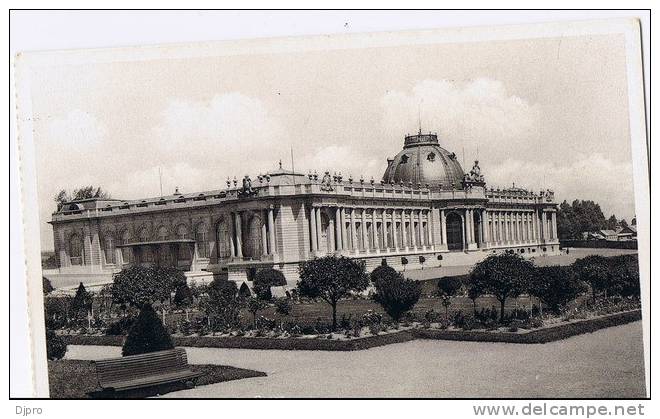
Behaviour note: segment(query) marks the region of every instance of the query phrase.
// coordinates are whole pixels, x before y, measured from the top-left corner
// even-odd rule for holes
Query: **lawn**
[[[95,368],[92,361],[80,360],[60,360],[56,361],[48,361],[50,398],[61,399],[72,399],[89,398],[88,393],[97,390],[96,374]],[[222,365],[191,365],[192,371],[203,371],[204,375],[198,379],[197,386],[255,377],[263,377],[267,375],[263,372]],[[120,398],[142,398],[179,390],[186,387],[181,385],[169,385],[121,394]]]

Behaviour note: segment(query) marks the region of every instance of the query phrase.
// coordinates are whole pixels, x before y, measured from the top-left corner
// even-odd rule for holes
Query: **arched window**
[[[149,246],[143,246],[142,252],[141,261],[144,262],[150,263],[154,261],[154,256],[152,250]],[[138,232],[139,242],[147,242],[150,240],[150,236],[147,226],[141,228]]]
[[[186,261],[191,260],[191,256],[190,245],[183,243],[179,243],[178,248],[178,259],[181,261]],[[176,230],[176,234],[178,239],[190,239],[190,234],[187,226],[181,223]]]
[[[69,257],[71,265],[84,265],[83,250],[83,244],[82,240],[79,235],[75,234],[70,237],[69,246]]]
[[[169,238],[169,233],[166,227],[164,226],[160,226],[157,231],[157,234],[158,240],[163,241],[168,240]]]
[[[197,227],[195,233],[195,240],[197,244],[198,256],[202,258],[209,258],[209,248],[207,228],[204,223],[200,223]]]
[[[106,263],[111,264],[115,264],[115,246],[114,239],[111,234],[106,234],[104,238],[104,243],[105,257]]]

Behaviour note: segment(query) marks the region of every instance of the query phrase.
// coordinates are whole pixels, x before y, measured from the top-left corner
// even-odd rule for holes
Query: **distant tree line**
[[[58,211],[63,204],[71,201],[95,198],[100,198],[107,199],[111,198],[111,195],[100,187],[96,187],[92,185],[88,185],[75,189],[71,193],[64,189],[59,191],[54,198],[55,201],[58,205]]]
[[[571,205],[565,200],[559,205],[557,221],[557,227],[559,238],[565,240],[581,240],[583,232],[590,232],[605,229],[615,230],[619,227],[623,227],[628,226],[628,222],[624,219],[618,219],[614,214],[607,218],[604,215],[599,204],[591,200],[574,200]],[[633,218],[633,225],[636,223]]]

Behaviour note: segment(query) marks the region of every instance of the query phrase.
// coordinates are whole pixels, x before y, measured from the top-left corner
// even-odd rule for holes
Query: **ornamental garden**
[[[572,265],[540,267],[516,254],[502,253],[490,256],[474,266],[469,274],[415,282],[386,264],[367,272],[363,262],[349,258],[332,256],[313,259],[300,264],[298,285],[279,298],[274,295],[286,282],[281,272],[268,268],[258,271],[253,280],[253,290],[239,289],[233,281],[215,280],[207,285],[187,284],[184,275],[174,268],[131,266],[116,274],[112,282],[96,294],[89,293],[81,283],[74,296],[56,295],[46,279],[44,283],[48,359],[62,359],[69,343],[122,345],[123,356],[162,350],[178,346],[202,346],[291,349],[357,349],[361,346],[346,346],[351,342],[372,341],[379,345],[396,342],[404,333],[415,332],[424,338],[443,331],[451,334],[451,339],[493,339],[561,326],[623,313],[640,312],[638,255],[590,256],[576,260]]]

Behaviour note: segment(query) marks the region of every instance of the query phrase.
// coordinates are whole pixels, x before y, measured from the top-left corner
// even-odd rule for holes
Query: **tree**
[[[619,226],[622,227],[628,227],[628,224],[626,220],[625,219],[621,219],[619,223]]]
[[[67,347],[63,339],[59,336],[52,330],[48,329],[46,332],[47,354],[47,359],[52,360],[58,360],[64,357],[67,351]]]
[[[615,230],[618,226],[619,222],[616,217],[615,215],[611,215],[611,216],[607,221],[607,229]]]
[[[527,289],[534,267],[530,261],[524,259],[518,254],[501,253],[499,254],[490,256],[475,265],[470,274],[470,281],[484,293],[492,294],[500,303],[500,321],[504,321],[504,312],[505,302],[507,298],[515,298]]]
[[[234,327],[238,325],[241,305],[241,300],[238,294],[238,288],[235,282],[216,278],[206,288],[206,296],[202,298],[200,306],[204,310],[208,317],[210,326],[214,331],[219,330],[226,330]]]
[[[610,277],[609,268],[607,261],[604,257],[597,255],[593,255],[578,259],[571,265],[579,279],[589,284],[592,295],[592,299],[595,303],[596,297],[596,293],[599,291],[606,291],[609,286]]]
[[[186,279],[184,274],[176,268],[156,267],[148,267],[136,265],[127,268],[116,274],[113,280],[113,285],[112,292],[114,301],[118,303],[126,303],[138,308],[146,306],[150,306],[157,302],[163,302],[168,300],[176,289],[186,283]]]
[[[170,336],[156,313],[150,305],[143,305],[137,318],[131,327],[122,349],[122,355],[126,356],[159,351],[164,350],[173,349],[174,345]]]
[[[482,290],[480,289],[480,285],[478,284],[472,283],[470,280],[467,290],[467,296],[472,300],[473,304],[473,312],[475,313],[477,312],[476,301],[482,294]]]
[[[186,320],[189,320],[188,312],[188,308],[193,305],[193,294],[191,290],[187,284],[181,284],[176,290],[173,301],[174,304],[177,308],[185,310]]]
[[[250,297],[247,301],[247,308],[249,312],[253,314],[253,325],[255,329],[257,326],[256,319],[258,312],[266,308],[267,306],[266,302],[261,299],[257,297]]]
[[[92,294],[87,291],[82,282],[80,282],[75,295],[71,303],[70,311],[77,320],[89,314],[92,308],[93,300]]]
[[[336,330],[337,322],[337,304],[339,300],[353,292],[359,292],[365,290],[370,282],[366,273],[364,261],[357,261],[343,256],[337,257],[333,255],[302,262],[299,267],[300,280],[297,284],[300,296],[311,298],[320,298],[332,307],[333,330]]]
[[[373,297],[374,301],[380,304],[383,309],[393,320],[397,321],[417,303],[421,295],[421,283],[405,278],[391,267],[381,267],[375,269],[371,274],[371,279],[375,286],[376,291]]]
[[[530,281],[528,288],[529,294],[535,296],[553,312],[558,314],[563,307],[586,290],[584,283],[578,279],[571,267],[563,266],[547,266],[545,267],[536,267],[535,272]]]
[[[81,188],[74,189],[72,194],[70,194],[64,189],[60,190],[54,198],[55,202],[59,205],[57,207],[59,211],[62,206],[66,203],[73,201],[87,199],[97,198],[106,199],[110,199],[111,195],[105,191],[100,187],[95,187],[91,185],[80,187]]]
[[[438,284],[439,294],[442,300],[442,303],[445,308],[445,314],[448,315],[448,308],[451,304],[451,300],[458,292],[462,288],[462,283],[461,278],[456,276],[450,276],[439,279]]]
[[[640,297],[640,285],[639,264],[637,255],[622,255],[608,258],[607,261],[610,267],[609,272],[610,277],[609,281],[610,291],[613,294],[619,295],[623,297]]]
[[[42,282],[43,294],[46,295],[52,292],[54,289],[49,279],[45,277],[42,277]]]
[[[405,272],[406,266],[409,262],[407,258],[406,257],[402,257],[401,260],[401,264],[402,262],[404,272]]]
[[[558,209],[557,226],[558,234],[560,239],[581,239],[583,232],[595,231],[606,228],[608,223],[603,214],[600,205],[590,200],[574,200],[571,205],[564,201],[560,204]]]
[[[276,286],[282,286],[286,285],[286,280],[284,275],[281,271],[271,268],[264,268],[257,272],[253,280],[253,290],[257,297],[268,302],[272,299],[271,287]]]

